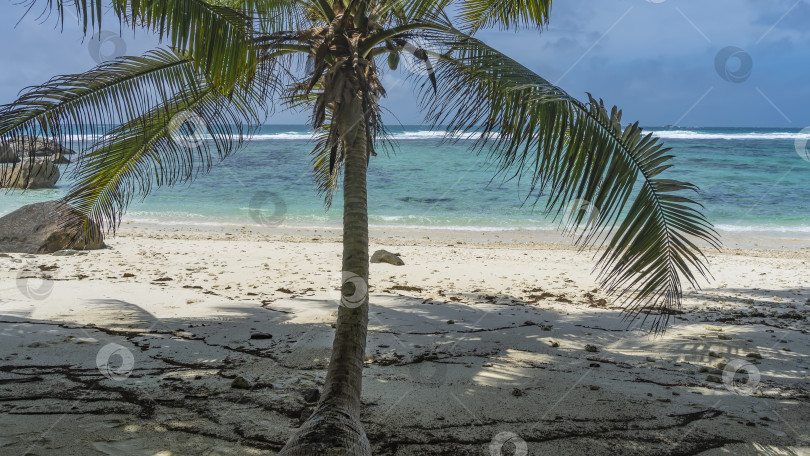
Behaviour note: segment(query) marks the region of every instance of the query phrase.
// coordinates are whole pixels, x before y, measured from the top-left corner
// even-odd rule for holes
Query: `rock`
[[[240,389],[248,389],[251,387],[250,386],[246,379],[241,376],[237,376],[231,383],[231,388]]]
[[[103,235],[97,224],[93,229],[95,234],[88,237],[81,232],[82,226],[66,227],[61,225],[70,217],[80,217],[79,212],[56,201],[48,201],[24,206],[0,219],[0,252],[15,253],[52,253],[64,249],[92,250],[104,248]]]
[[[525,393],[524,391],[518,388],[514,388],[511,393],[512,396],[516,397],[520,397],[524,395]]]
[[[271,339],[273,338],[272,334],[260,332],[255,332],[250,335],[250,339],[259,340],[267,339]]]
[[[305,389],[301,391],[304,400],[308,403],[314,403],[320,400],[320,393],[318,389],[312,388],[308,388],[310,389]]]
[[[12,165],[6,164],[0,168],[0,188],[36,189],[53,187],[60,177],[60,171],[54,163],[40,160],[33,161],[26,160]]]
[[[0,163],[18,163],[19,159],[14,147],[9,144],[0,143]]]
[[[16,155],[21,158],[28,157],[44,157],[49,158],[58,155],[71,155],[76,153],[74,151],[63,146],[57,142],[47,138],[28,136],[30,135],[22,135],[15,140],[7,143],[8,147],[13,150]]]
[[[385,250],[377,250],[372,256],[370,262],[373,263],[386,263],[391,264],[397,266],[401,266],[405,264],[403,260],[399,256],[399,254],[392,253]]]
[[[51,162],[55,164],[67,164],[71,163],[70,159],[66,157],[64,153],[60,152],[51,156]]]
[[[590,344],[586,344],[584,348],[586,352],[597,352],[599,351],[598,347],[595,346]]]
[[[557,348],[561,345],[559,343],[555,341],[551,341],[550,344],[551,347],[553,348]]]
[[[759,359],[763,359],[762,355],[756,352],[751,352],[746,355],[746,357],[750,358]]]
[[[723,379],[718,376],[710,375],[708,377],[707,375],[706,381],[716,383],[723,383]]]

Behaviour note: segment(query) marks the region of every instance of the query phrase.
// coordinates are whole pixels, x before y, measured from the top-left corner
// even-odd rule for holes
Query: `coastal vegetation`
[[[6,145],[24,136],[48,138],[76,151],[71,170],[76,179],[65,200],[79,215],[114,231],[130,201],[157,187],[187,182],[241,148],[275,108],[309,109],[317,142],[311,153],[314,178],[328,206],[338,188],[343,190],[343,224],[342,297],[325,384],[316,409],[291,438],[280,454],[370,454],[370,445],[359,419],[369,303],[368,191],[365,177],[378,152],[389,146],[381,103],[386,93],[381,74],[409,62],[413,89],[431,126],[451,132],[464,131],[474,136],[470,152],[489,154],[501,176],[530,183],[532,198],[543,196],[545,208],[581,246],[597,246],[602,289],[623,303],[630,318],[642,316],[652,330],[662,330],[672,310],[680,305],[684,281],[694,286],[708,272],[699,245],[717,245],[716,235],[691,195],[695,186],[661,174],[671,167],[669,149],[635,124],[622,125],[622,112],[589,95],[584,103],[475,37],[478,30],[547,26],[552,1],[432,0],[158,0],[139,2],[112,0],[112,18],[104,15],[109,2],[32,1],[65,22],[74,12],[87,35],[113,20],[123,27],[142,28],[157,34],[165,45],[141,56],[126,56],[102,63],[86,73],[60,76],[24,92],[15,102],[0,108],[0,140]]]

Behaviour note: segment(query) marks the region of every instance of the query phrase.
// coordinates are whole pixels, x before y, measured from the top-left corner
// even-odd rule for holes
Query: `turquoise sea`
[[[670,129],[648,128],[662,138],[676,156],[674,168],[667,173],[669,177],[692,182],[702,189],[697,198],[703,205],[710,220],[721,230],[794,234],[802,237],[810,235],[810,157],[807,130],[723,128]],[[463,228],[478,230],[551,229],[556,225],[543,214],[542,207],[524,203],[528,189],[526,185],[493,177],[495,170],[485,155],[478,156],[468,151],[469,141],[463,139],[451,144],[441,142],[442,134],[418,125],[390,128],[397,145],[394,152],[373,157],[368,175],[370,224],[410,227]],[[312,143],[307,126],[263,126],[249,145],[188,185],[158,189],[142,201],[135,199],[123,221],[210,226],[219,225],[272,225],[339,226],[341,219],[340,194],[336,198],[334,207],[327,212],[312,180],[309,162]],[[63,195],[70,182],[64,178],[55,189],[0,193],[0,216],[28,203],[58,198]]]

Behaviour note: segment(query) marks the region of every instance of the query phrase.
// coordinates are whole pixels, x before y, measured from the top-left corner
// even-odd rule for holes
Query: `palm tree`
[[[29,89],[0,112],[0,138],[4,144],[28,135],[51,138],[80,151],[71,171],[77,179],[64,200],[104,228],[114,230],[132,197],[146,194],[155,186],[183,183],[240,148],[276,105],[312,109],[311,125],[319,138],[312,153],[314,176],[328,206],[341,183],[344,192],[343,283],[332,353],[320,401],[314,413],[289,440],[281,454],[370,454],[370,446],[359,420],[362,375],[369,307],[367,288],[369,269],[366,172],[376,148],[389,142],[378,105],[385,92],[380,76],[386,64],[396,70],[404,53],[424,68],[409,78],[430,124],[447,130],[472,132],[471,151],[488,153],[505,177],[530,181],[533,195],[544,195],[544,207],[575,237],[577,245],[602,247],[597,253],[602,287],[622,300],[630,317],[653,315],[650,328],[661,331],[671,308],[680,306],[683,279],[693,285],[708,273],[698,243],[717,246],[717,236],[695,202],[683,193],[697,189],[691,184],[658,176],[670,166],[668,149],[636,124],[621,126],[621,112],[589,96],[583,103],[475,37],[476,32],[485,28],[545,27],[552,0],[111,0],[114,19],[104,15],[107,2],[48,0],[43,7],[64,22],[67,12],[75,12],[86,35],[112,20],[123,27],[144,28],[156,32],[168,47],[106,62],[85,73],[61,76]],[[594,218],[581,209],[581,200],[598,209]]]

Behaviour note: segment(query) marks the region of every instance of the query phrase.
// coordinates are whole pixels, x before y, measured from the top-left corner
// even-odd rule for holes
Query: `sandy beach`
[[[372,264],[370,325],[363,390],[363,422],[376,455],[541,455],[810,455],[810,289],[807,278],[810,250],[802,240],[730,237],[722,251],[708,253],[713,277],[702,290],[686,289],[683,309],[673,315],[667,333],[657,337],[629,324],[598,287],[590,252],[578,252],[562,238],[530,232],[485,232],[372,228],[371,248],[399,252],[406,265]],[[332,229],[274,228],[259,232],[251,228],[201,229],[127,225],[99,251],[49,255],[0,254],[0,455],[274,455],[312,408],[323,380],[331,346],[340,282],[340,231]]]

